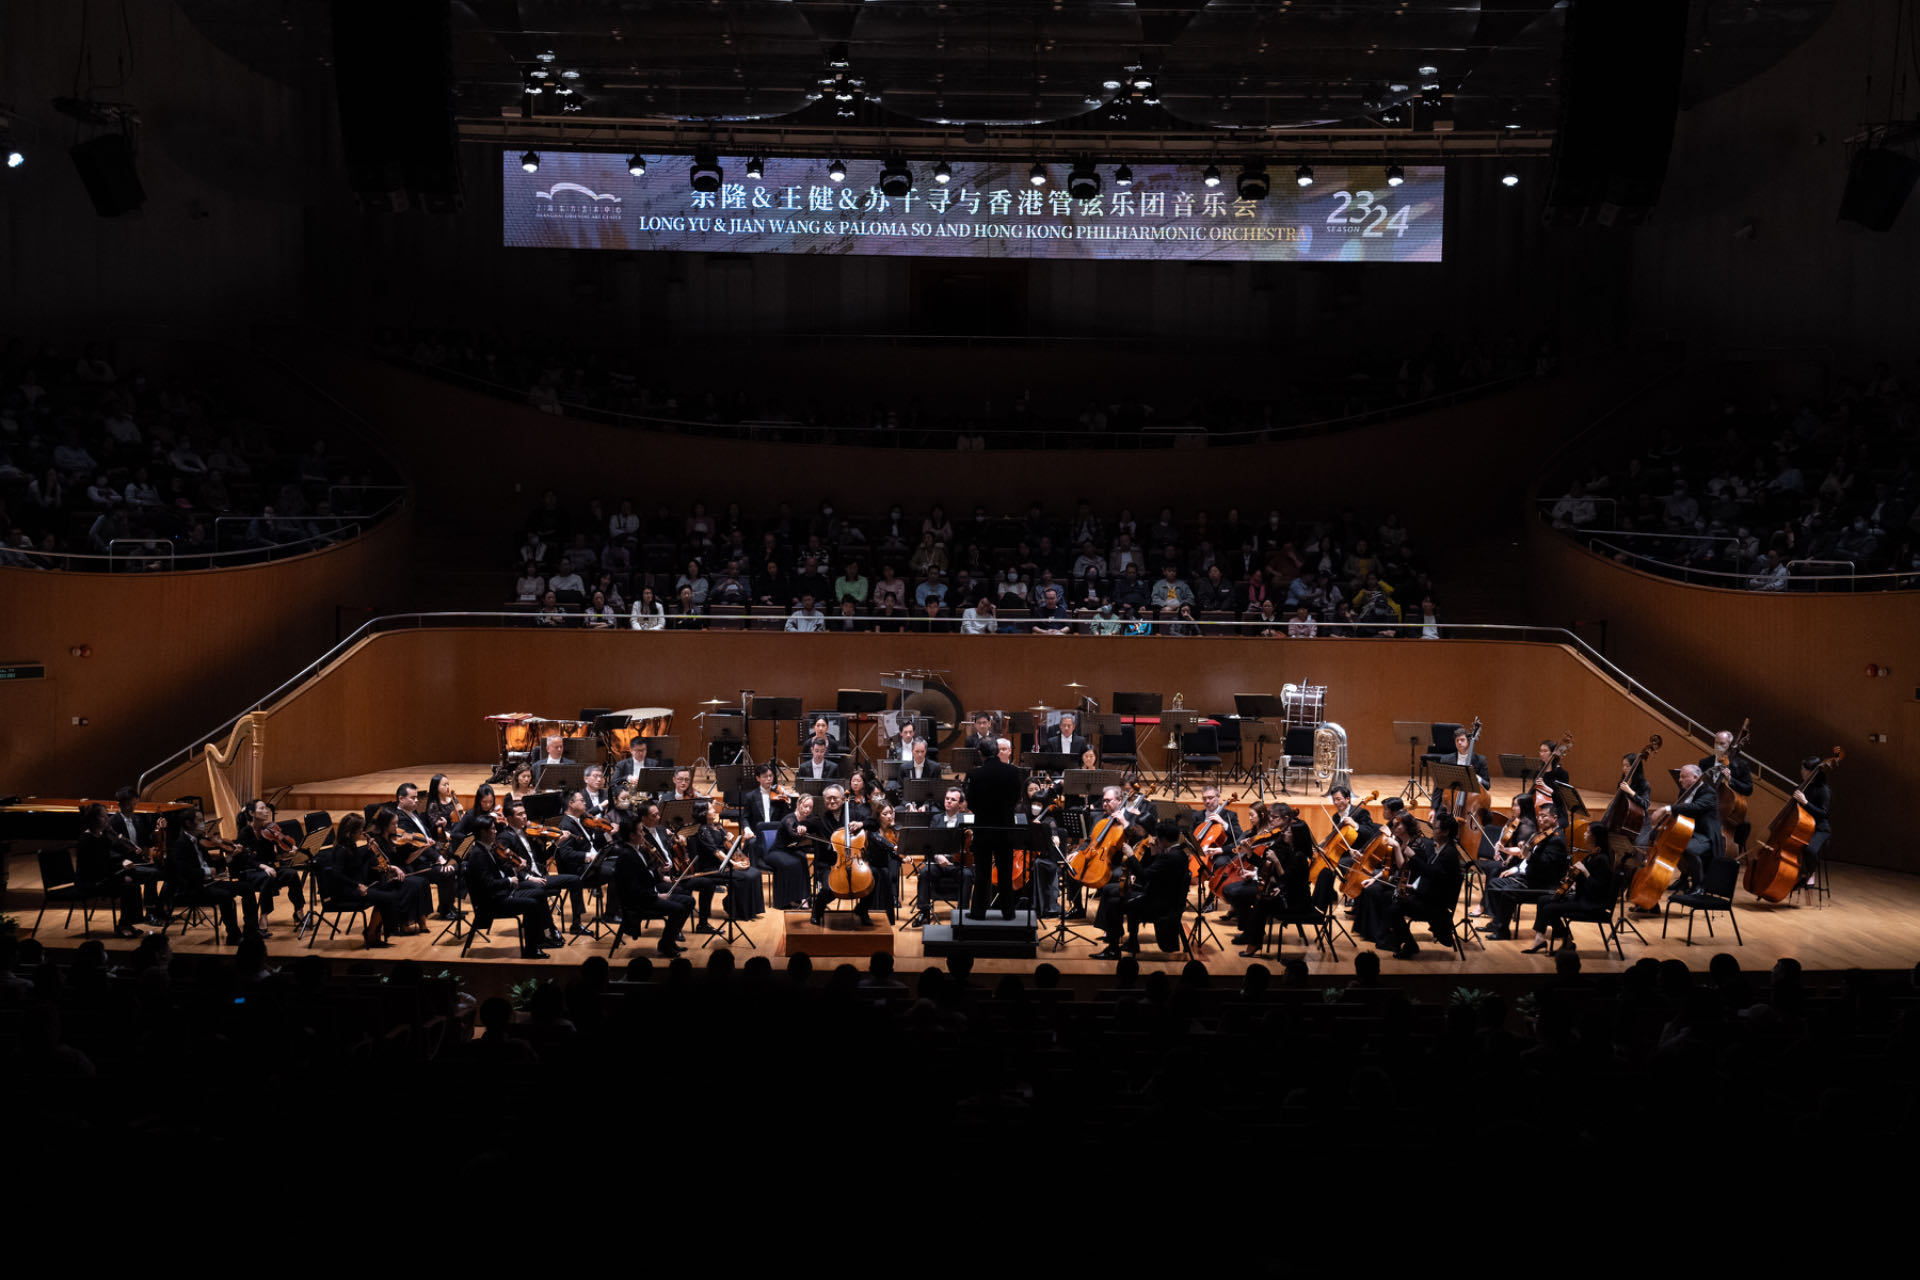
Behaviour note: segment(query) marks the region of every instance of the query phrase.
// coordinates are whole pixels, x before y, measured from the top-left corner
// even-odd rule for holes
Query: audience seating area
[[[250,402],[213,381],[180,380],[116,362],[99,342],[80,349],[8,339],[0,360],[0,563],[42,569],[152,571],[241,563],[315,548],[351,534],[394,502],[401,490],[389,468],[345,432],[320,436],[275,423],[275,405]]]
[[[34,1101],[15,1116],[15,1141],[47,1138],[35,1160],[88,1162],[149,1137],[186,1161],[234,1164],[266,1143],[300,1142],[303,1159],[360,1166],[406,1134],[439,1159],[514,1158],[501,1172],[577,1154],[565,1134],[599,1134],[599,1120],[570,1121],[556,1103],[672,1048],[715,1066],[606,1112],[592,1086],[577,1101],[595,1116],[644,1118],[644,1142],[620,1153],[667,1161],[693,1142],[739,1155],[752,1137],[817,1132],[831,1122],[814,1080],[854,1084],[839,1121],[923,1146],[1002,1137],[1098,1156],[1086,1141],[1125,1133],[1127,1155],[1224,1138],[1233,1151],[1284,1159],[1327,1149],[1370,1161],[1426,1153],[1430,1163],[1458,1145],[1546,1153],[1557,1165],[1637,1139],[1688,1140],[1707,1131],[1713,1155],[1748,1141],[1776,1154],[1787,1144],[1853,1141],[1871,1130],[1895,1147],[1913,1131],[1920,1074],[1920,993],[1909,974],[1805,975],[1789,959],[1757,974],[1721,953],[1707,974],[1649,958],[1617,976],[1587,977],[1569,952],[1554,976],[1492,979],[1498,990],[1386,983],[1371,951],[1356,957],[1353,976],[1256,966],[1237,982],[1216,983],[1202,966],[1143,976],[1129,959],[1100,988],[1076,986],[1046,965],[1025,976],[979,977],[963,959],[895,978],[886,959],[815,974],[806,955],[778,961],[719,950],[661,965],[642,955],[613,968],[597,955],[560,981],[531,979],[478,1001],[455,978],[403,961],[387,971],[306,955],[276,969],[257,943],[232,956],[172,956],[159,937],[117,954],[92,941],[58,957],[10,936],[0,939],[0,1061]],[[393,1090],[422,1092],[422,1107],[393,1109]],[[791,1069],[766,1071],[771,1043]],[[1492,1106],[1470,1088],[1498,1081]],[[329,1117],[309,1142],[304,1117]],[[417,1118],[413,1133],[380,1121]]]
[[[1761,591],[1920,588],[1920,483],[1914,468],[1920,449],[1920,383],[1881,364],[1859,378],[1827,373],[1825,393],[1793,405],[1774,395],[1761,403],[1723,402],[1715,419],[1648,424],[1622,438],[1611,431],[1587,444],[1588,461],[1561,479],[1567,487],[1541,504],[1551,521],[1602,553],[1639,568],[1714,584]]]
[[[736,503],[715,511],[697,500],[684,510],[661,504],[642,516],[631,501],[598,499],[572,507],[548,491],[525,521],[509,607],[531,611],[537,624],[635,628],[747,626],[794,630],[953,629],[971,633],[1078,630],[1095,634],[1195,634],[1210,627],[1310,637],[1324,628],[1344,634],[1407,636],[1436,626],[1433,582],[1397,514],[1364,520],[1349,508],[1332,524],[1294,525],[1275,511],[1256,521],[1165,508],[1145,521],[1129,510],[1097,511],[1084,500],[1071,512],[1031,504],[1023,514],[978,508],[956,523],[940,506],[867,515],[843,512],[828,498],[806,513],[783,503],[766,519],[749,518]]]

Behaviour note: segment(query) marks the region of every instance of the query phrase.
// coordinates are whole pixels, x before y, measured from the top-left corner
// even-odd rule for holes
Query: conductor
[[[1012,745],[1004,737],[996,742],[998,757],[974,767],[967,777],[966,801],[974,816],[974,899],[968,917],[982,921],[994,896],[995,875],[988,866],[997,867],[997,882],[1004,893],[1002,916],[1010,920],[1014,914],[1012,858],[1014,814],[1025,793],[1025,772],[1007,761]]]

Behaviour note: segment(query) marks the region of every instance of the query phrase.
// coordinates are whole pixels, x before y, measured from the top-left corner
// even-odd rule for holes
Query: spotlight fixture
[[[1117,185],[1121,187],[1129,187],[1133,184],[1134,176],[1129,166],[1123,163],[1116,168],[1114,176]]]
[[[1110,78],[1103,81],[1103,88],[1109,91],[1116,91],[1122,88],[1122,83],[1117,79]]]
[[[844,181],[847,172],[844,163],[836,159],[830,162],[828,169],[828,175],[832,181],[838,183]]]
[[[761,180],[764,175],[764,161],[758,157],[749,158],[746,168],[747,177],[754,180]]]
[[[904,159],[894,156],[883,163],[880,173],[879,187],[883,195],[897,199],[906,196],[913,188],[913,180],[911,172]]]
[[[1102,179],[1092,161],[1085,159],[1075,162],[1071,170],[1068,183],[1069,194],[1079,200],[1090,200],[1098,196],[1102,189]]]
[[[1217,187],[1221,182],[1221,175],[1217,166],[1209,164],[1203,173],[1203,182],[1208,188]]]
[[[1036,187],[1045,185],[1048,179],[1046,170],[1041,163],[1036,162],[1029,171],[1029,183]]]
[[[1311,186],[1314,181],[1314,172],[1311,166],[1306,164],[1300,164],[1295,171],[1295,180],[1297,185],[1302,188]]]
[[[1397,164],[1387,165],[1385,172],[1385,180],[1390,187],[1397,187],[1403,184],[1405,180],[1403,167]]]
[[[524,153],[520,160],[522,169],[528,173],[536,173],[540,164],[540,157],[538,153],[530,150]]]
[[[1503,186],[1510,188],[1516,187],[1520,181],[1520,176],[1516,170],[1509,168],[1502,172],[1500,180]]]
[[[695,153],[689,171],[689,180],[694,191],[710,193],[718,191],[723,181],[724,172],[714,152],[709,148],[699,148]]]
[[[1263,164],[1254,159],[1249,159],[1237,179],[1236,188],[1240,199],[1254,201],[1266,198],[1270,191],[1270,177]]]
[[[9,142],[6,147],[6,167],[10,169],[17,169],[25,163],[26,156],[19,148]]]
[[[539,80],[529,76],[524,80],[523,91],[526,96],[540,96],[544,91]]]
[[[948,184],[953,174],[948,163],[943,160],[936,165],[933,174],[934,180],[937,184],[944,185]]]
[[[1431,77],[1438,74],[1438,68],[1430,63],[1417,68],[1418,74],[1424,77]]]
[[[637,178],[644,176],[647,170],[647,164],[645,158],[637,153],[629,157],[627,168],[630,175]]]
[[[538,61],[549,65],[555,61],[557,56],[552,50],[543,51],[536,55]]]

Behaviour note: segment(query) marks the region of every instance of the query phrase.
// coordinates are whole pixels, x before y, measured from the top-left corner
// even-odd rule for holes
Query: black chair
[[[460,957],[466,958],[476,939],[483,938],[491,944],[490,930],[498,920],[508,920],[518,924],[520,919],[515,915],[495,916],[475,903],[467,923],[467,932],[461,947]]]
[[[1603,955],[1613,952],[1624,962],[1624,949],[1620,941],[1616,922],[1623,907],[1622,898],[1630,890],[1631,876],[1623,876],[1614,900],[1604,905],[1569,907],[1562,914],[1561,918],[1567,926],[1569,937],[1573,935],[1572,926],[1577,923],[1589,923],[1596,926],[1601,938]]]
[[[313,811],[305,814],[302,820],[304,828],[301,838],[314,832],[328,828],[332,825],[330,814],[324,811]]]
[[[1277,925],[1283,937],[1286,926],[1294,926],[1304,945],[1307,940],[1306,929],[1310,924],[1314,930],[1314,940],[1329,960],[1338,960],[1332,934],[1334,928],[1344,929],[1332,918],[1337,894],[1337,879],[1334,871],[1329,868],[1322,871],[1315,883],[1310,902],[1299,908],[1290,908],[1268,918],[1268,934]],[[1263,938],[1262,950],[1273,943],[1273,938]]]
[[[1737,945],[1744,945],[1733,910],[1733,896],[1739,873],[1739,863],[1731,857],[1716,857],[1704,874],[1699,886],[1692,891],[1669,898],[1662,911],[1662,937],[1666,937],[1671,908],[1676,905],[1686,909],[1688,926],[1686,944],[1692,946],[1693,921],[1696,915],[1705,915],[1710,938],[1714,936],[1711,915],[1717,911],[1726,913],[1733,925]]]
[[[1133,770],[1138,764],[1136,727],[1132,725],[1123,725],[1118,733],[1100,735],[1099,757],[1102,767]]]
[[[72,848],[64,847],[43,848],[37,855],[42,887],[42,903],[30,936],[36,935],[49,904],[63,901],[68,907],[64,928],[69,928],[74,908],[79,907],[83,917],[83,936],[90,936],[90,922],[95,899],[111,899],[109,895],[78,884]]]
[[[1288,782],[1304,780],[1311,777],[1315,750],[1315,729],[1303,726],[1295,726],[1286,730],[1283,737],[1280,761],[1283,789]]]
[[[319,927],[323,924],[329,928],[330,941],[342,931],[343,925],[351,935],[357,918],[363,929],[374,905],[368,898],[328,898],[320,892],[322,886],[326,885],[331,867],[331,857],[317,857],[311,862],[314,870],[310,883],[315,891],[308,896],[312,926],[307,946],[311,949],[318,936]]]
[[[1223,714],[1215,717],[1220,723],[1214,731],[1216,736],[1216,751],[1223,761],[1228,757],[1232,757],[1233,765],[1229,777],[1245,777],[1243,758],[1243,739],[1240,721],[1232,715]]]
[[[1219,769],[1222,763],[1217,729],[1211,726],[1202,726],[1180,735],[1178,766],[1182,780],[1188,771],[1195,771],[1207,776]]]

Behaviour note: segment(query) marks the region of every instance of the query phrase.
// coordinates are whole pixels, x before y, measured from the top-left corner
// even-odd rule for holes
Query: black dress
[[[382,881],[376,878],[374,849],[369,842],[335,850],[331,869],[328,875],[326,898],[331,902],[345,903],[364,902],[379,909],[388,928],[414,919],[415,893],[408,887],[409,881]],[[359,891],[359,885],[367,886],[364,898]],[[418,882],[421,890],[429,888],[424,882]]]
[[[796,815],[788,814],[780,823],[766,861],[773,874],[774,905],[776,909],[791,909],[799,907],[809,899],[810,889],[807,854],[811,851],[812,842],[797,833],[797,828],[802,824]],[[820,824],[817,819],[810,818],[805,824],[809,835],[815,834]]]

